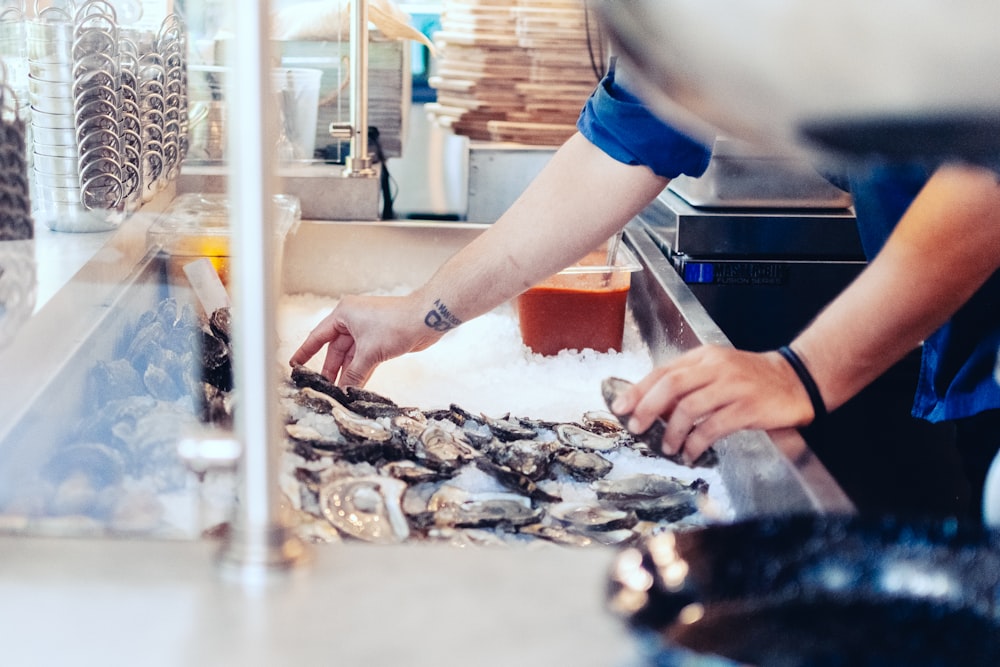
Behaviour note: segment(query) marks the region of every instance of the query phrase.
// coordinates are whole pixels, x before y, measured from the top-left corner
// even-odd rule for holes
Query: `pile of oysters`
[[[309,368],[297,366],[280,392],[287,436],[281,487],[295,511],[297,527],[303,537],[320,543],[349,538],[383,545],[407,541],[446,541],[458,544],[500,544],[541,540],[576,546],[627,544],[659,531],[703,524],[709,484],[700,476],[684,481],[672,475],[627,470],[662,469],[649,446],[626,431],[615,416],[605,411],[585,412],[578,423],[553,423],[524,417],[475,415],[454,404],[446,409],[430,410],[399,406],[387,397],[359,388],[342,389]]]

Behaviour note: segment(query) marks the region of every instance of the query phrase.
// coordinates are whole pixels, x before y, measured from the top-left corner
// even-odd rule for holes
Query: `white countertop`
[[[604,585],[614,550],[598,549],[492,547],[325,545],[312,549],[312,562],[266,587],[255,589],[223,580],[214,564],[215,543],[17,538],[0,538],[0,627],[4,627],[2,653],[5,665],[129,665],[158,666],[399,665],[477,665],[566,665],[624,667],[638,665],[636,645],[620,621],[604,609]]]

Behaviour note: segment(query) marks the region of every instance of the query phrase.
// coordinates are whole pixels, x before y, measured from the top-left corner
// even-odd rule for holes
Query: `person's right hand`
[[[444,334],[429,327],[424,322],[425,315],[412,297],[399,297],[345,296],[331,313],[313,329],[289,361],[292,366],[303,365],[319,352],[324,345],[328,346],[321,373],[342,387],[351,386],[361,387],[366,383],[378,364],[406,353],[425,349]]]

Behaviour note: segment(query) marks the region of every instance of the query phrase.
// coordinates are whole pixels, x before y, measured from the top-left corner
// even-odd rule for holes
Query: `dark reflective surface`
[[[641,634],[656,633],[664,657],[680,648],[696,656],[710,654],[742,663],[769,665],[996,665],[1000,659],[1000,610],[995,599],[1000,586],[1000,538],[996,532],[953,521],[906,521],[889,518],[830,516],[796,516],[742,522],[650,538],[637,550],[622,553],[611,577],[610,602]],[[656,664],[694,664],[654,658]]]

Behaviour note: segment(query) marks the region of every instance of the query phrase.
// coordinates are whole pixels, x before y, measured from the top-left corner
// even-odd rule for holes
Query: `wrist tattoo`
[[[451,313],[447,306],[438,299],[434,301],[434,307],[428,311],[425,317],[424,322],[427,327],[439,332],[445,332],[460,325],[462,321]]]

